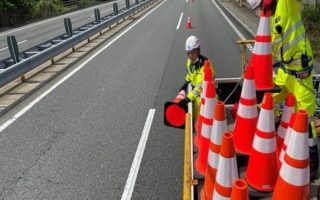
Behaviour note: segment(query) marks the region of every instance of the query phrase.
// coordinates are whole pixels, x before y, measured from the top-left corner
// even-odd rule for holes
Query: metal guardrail
[[[31,70],[55,57],[85,40],[107,28],[114,24],[148,5],[153,4],[156,0],[143,0],[140,2],[136,1],[136,4],[131,7],[118,10],[118,6],[114,6],[114,13],[101,18],[99,24],[97,21],[97,15],[96,17],[96,21],[89,23],[74,30],[70,32],[71,24],[67,17],[65,21],[66,30],[67,34],[63,34],[55,38],[51,39],[24,51],[19,54],[20,59],[17,63],[11,58],[0,61],[0,87],[2,87],[8,83],[23,75]]]

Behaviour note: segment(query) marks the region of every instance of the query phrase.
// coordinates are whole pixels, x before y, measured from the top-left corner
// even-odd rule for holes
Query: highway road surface
[[[240,77],[241,46],[237,46],[236,41],[247,35],[224,11],[215,0],[198,0],[194,2],[183,0],[162,0],[157,6],[85,57],[60,76],[43,87],[0,118],[0,199],[13,200],[35,200],[39,199],[54,200],[114,200],[118,199],[151,200],[176,200],[182,198],[183,148],[183,130],[163,126],[163,108],[165,102],[174,98],[184,81],[186,56],[184,49],[184,42],[189,35],[195,35],[200,38],[202,54],[211,59],[214,64],[216,78]],[[45,30],[37,36],[51,36],[60,33]],[[186,29],[187,16],[191,17],[193,29]],[[92,9],[88,9],[86,16],[88,19]],[[84,20],[73,18],[72,21],[84,22]],[[81,15],[69,13],[74,17]],[[62,22],[62,17],[55,20]],[[2,32],[1,39],[6,36]],[[107,3],[106,8],[112,5]]]

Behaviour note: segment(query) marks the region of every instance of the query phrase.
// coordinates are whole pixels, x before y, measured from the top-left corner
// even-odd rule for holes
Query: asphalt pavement
[[[194,34],[200,38],[202,53],[213,61],[217,78],[240,77],[240,69],[241,49],[236,43],[240,36],[229,25],[212,0],[197,1],[193,2],[182,0],[163,0],[161,4],[138,23],[121,32],[84,58],[66,72],[20,104],[1,118],[0,135],[0,199],[12,200],[17,199],[73,199],[77,200],[88,199],[121,199],[131,169],[137,167],[138,173],[133,190],[132,199],[182,199],[183,145],[183,130],[166,127],[163,123],[163,106],[166,101],[173,99],[184,81],[186,56],[184,49],[184,42],[189,35]],[[140,167],[132,165],[148,113],[151,108],[156,110]],[[185,26],[188,15],[191,17],[193,28],[187,30]],[[178,22],[182,11],[183,15],[180,26]],[[241,26],[232,20],[236,28]],[[250,34],[241,29],[243,35]],[[68,75],[76,69],[76,74]],[[37,97],[45,94],[42,99]]]

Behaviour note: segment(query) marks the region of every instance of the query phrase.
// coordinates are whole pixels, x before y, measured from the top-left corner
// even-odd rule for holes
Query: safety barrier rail
[[[119,10],[118,9],[117,3],[113,3],[114,13],[101,18],[100,17],[100,11],[95,8],[95,21],[87,24],[76,29],[72,30],[70,18],[65,18],[65,22],[66,34],[61,35],[21,52],[19,52],[16,41],[14,36],[8,36],[8,46],[10,51],[11,57],[4,60],[0,61],[0,87],[1,87],[21,76],[42,64],[50,60],[54,63],[53,58],[70,49],[85,40],[89,40],[89,38],[122,20],[147,6],[157,1],[158,0],[143,0],[140,2],[136,0],[134,5],[131,8],[129,0],[126,0],[126,8]]]
[[[192,135],[191,128],[191,115],[190,113],[186,113],[185,124],[184,147],[184,164],[183,175],[184,173],[183,180],[183,200],[191,200],[191,196],[192,192],[191,193],[192,181],[192,177],[191,172],[192,170],[191,159],[190,155],[192,154],[191,151],[190,147],[192,143],[191,144],[191,140],[190,135]]]
[[[194,198],[194,186],[199,184],[198,183],[198,179],[194,179],[193,164],[193,124],[192,115],[193,115],[192,111],[193,111],[192,107],[192,102],[188,103],[188,113],[186,113],[185,123],[184,142],[184,159],[183,180],[183,200],[193,200]],[[191,86],[189,83],[188,90],[189,91],[191,90]]]

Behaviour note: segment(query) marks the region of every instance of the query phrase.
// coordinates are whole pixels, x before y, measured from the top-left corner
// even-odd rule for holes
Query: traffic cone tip
[[[227,158],[231,158],[234,157],[235,153],[234,145],[233,140],[233,133],[228,131],[224,133],[222,140],[221,149],[220,153],[223,157]]]
[[[298,110],[295,116],[295,119],[293,125],[293,129],[299,132],[304,133],[308,131],[308,114],[306,110]]]
[[[273,97],[272,93],[265,93],[264,96],[262,104],[262,108],[270,110],[271,109],[273,109]]]
[[[214,119],[217,120],[222,121],[226,120],[225,113],[225,106],[224,102],[220,101],[219,100],[216,104],[215,113]]]
[[[293,107],[295,103],[295,96],[291,93],[289,93],[286,100],[286,106]]]

